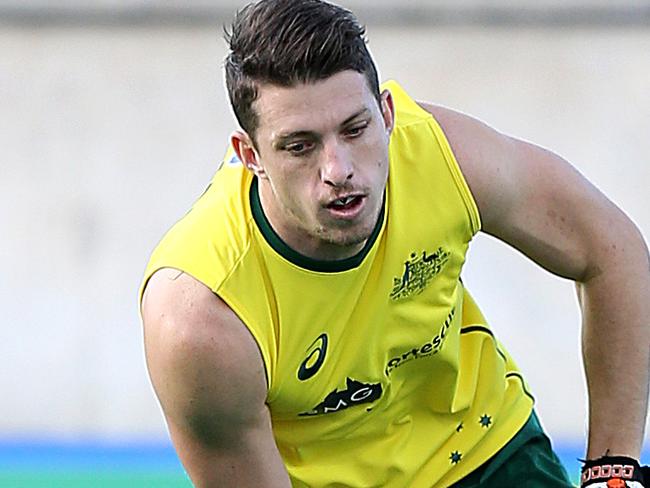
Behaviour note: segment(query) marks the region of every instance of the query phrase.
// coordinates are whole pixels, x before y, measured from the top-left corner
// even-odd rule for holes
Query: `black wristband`
[[[585,461],[581,471],[581,487],[584,488],[598,482],[602,483],[612,479],[619,479],[622,481],[636,481],[644,485],[644,480],[643,471],[637,460],[628,457],[620,456],[605,456],[597,459]]]

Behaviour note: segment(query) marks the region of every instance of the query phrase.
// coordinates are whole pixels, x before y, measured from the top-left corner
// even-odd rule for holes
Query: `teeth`
[[[333,205],[338,206],[346,206],[356,198],[353,196],[349,196],[351,197],[346,197],[338,199],[332,202]]]

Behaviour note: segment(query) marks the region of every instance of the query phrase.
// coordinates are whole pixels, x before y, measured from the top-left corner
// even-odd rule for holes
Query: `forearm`
[[[589,438],[587,458],[602,457],[607,452],[611,455],[625,455],[639,459],[648,407],[648,391],[650,364],[650,273],[647,250],[643,242],[635,239],[632,245],[620,251],[624,258],[612,260],[612,264],[578,286],[580,300],[583,313],[583,355],[589,393]]]

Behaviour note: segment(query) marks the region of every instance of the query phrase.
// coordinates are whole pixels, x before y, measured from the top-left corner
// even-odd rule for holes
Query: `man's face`
[[[381,209],[388,172],[388,146],[393,123],[393,107],[389,92],[382,93],[382,108],[368,87],[365,76],[354,71],[344,71],[321,81],[286,88],[268,84],[261,85],[254,107],[259,118],[255,150],[251,145],[242,144],[238,150],[241,159],[259,178],[260,196],[265,213],[275,230],[288,245],[307,256],[324,259],[339,259],[353,255],[361,249],[373,230]]]

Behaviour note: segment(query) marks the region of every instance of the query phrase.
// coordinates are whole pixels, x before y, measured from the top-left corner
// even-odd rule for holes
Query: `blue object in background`
[[[83,487],[102,488],[156,487],[165,488],[191,488],[191,484],[179,461],[173,446],[167,441],[111,442],[100,440],[71,441],[23,440],[0,440],[0,488],[79,488]],[[578,459],[584,455],[583,441],[566,441],[554,443],[555,451],[576,483],[581,464]],[[646,450],[641,458],[647,459],[650,452]]]

